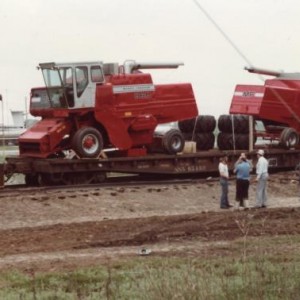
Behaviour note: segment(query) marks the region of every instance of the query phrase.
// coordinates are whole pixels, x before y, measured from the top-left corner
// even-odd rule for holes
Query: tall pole
[[[253,134],[254,136],[253,123],[253,116],[250,115],[249,118],[249,151],[252,152],[253,150],[254,138]]]

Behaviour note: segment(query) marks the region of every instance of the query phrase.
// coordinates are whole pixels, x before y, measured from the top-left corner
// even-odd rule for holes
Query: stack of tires
[[[218,120],[218,125],[219,133],[217,139],[217,145],[220,150],[231,150],[235,149],[238,150],[249,150],[249,116],[245,115],[221,115]]]
[[[197,150],[208,150],[214,148],[215,140],[215,136],[213,132],[216,126],[216,120],[214,116],[206,115],[202,115],[197,117],[180,121],[178,122],[178,126],[184,137],[186,141],[192,141],[196,142],[196,146]]]

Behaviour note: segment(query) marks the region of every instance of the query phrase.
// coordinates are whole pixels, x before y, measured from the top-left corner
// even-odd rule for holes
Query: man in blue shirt
[[[237,206],[240,207],[248,207],[248,194],[250,182],[250,174],[252,167],[251,163],[247,160],[245,153],[241,153],[241,155],[235,165],[235,167],[234,171],[236,174],[236,196]]]

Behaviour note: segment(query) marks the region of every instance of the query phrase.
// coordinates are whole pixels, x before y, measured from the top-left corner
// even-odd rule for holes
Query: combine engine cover
[[[72,149],[81,157],[98,157],[103,148],[113,147],[123,151],[152,144],[155,127],[159,124],[171,122],[194,117],[198,115],[197,107],[191,84],[187,83],[173,84],[154,84],[150,74],[141,72],[141,69],[148,69],[177,68],[182,63],[138,63],[134,61],[126,61],[121,67],[116,63],[105,64],[101,62],[71,63],[67,64],[45,63],[38,66],[42,70],[46,87],[32,88],[31,97],[30,113],[43,119],[19,137],[20,156],[47,157],[61,155],[62,151]]]
[[[295,128],[299,133],[300,129],[300,73],[284,73],[252,68],[247,70],[252,73],[262,74],[267,75],[274,76],[277,78],[266,80],[264,86],[254,85],[237,85],[235,90],[230,109],[230,114],[242,114],[251,115],[258,119],[265,121],[266,124],[277,125]]]

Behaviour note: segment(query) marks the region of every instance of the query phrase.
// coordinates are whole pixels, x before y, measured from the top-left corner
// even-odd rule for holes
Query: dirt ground
[[[268,209],[237,210],[232,208],[224,211],[219,208],[220,187],[218,181],[208,180],[204,183],[196,180],[191,184],[154,185],[126,187],[98,188],[71,188],[67,190],[24,193],[5,196],[0,191],[0,270],[14,269],[40,271],[64,270],[97,265],[105,262],[139,255],[142,248],[151,249],[151,255],[183,255],[187,253],[197,255],[213,243],[226,243],[242,237],[241,225],[247,218],[261,221],[266,220],[263,233],[258,225],[252,225],[248,236],[291,234],[300,234],[300,203],[298,182],[293,172],[271,174],[268,189]],[[255,183],[250,185],[250,205],[255,206]],[[234,204],[235,182],[231,181],[229,195],[232,204]]]

